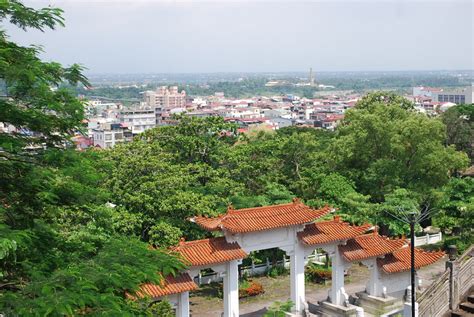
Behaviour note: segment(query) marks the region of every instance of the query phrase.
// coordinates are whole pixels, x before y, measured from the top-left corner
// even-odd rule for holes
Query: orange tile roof
[[[408,245],[401,248],[386,256],[382,259],[377,259],[377,262],[384,272],[389,273],[394,273],[398,272],[407,271],[411,269],[411,254],[409,245]],[[415,248],[415,269],[430,265],[442,258],[446,253],[442,251],[431,252],[427,252],[419,248]]]
[[[350,239],[360,235],[367,231],[372,226],[369,224],[365,224],[361,226],[352,226],[345,222],[342,222],[338,216],[337,216],[332,220],[312,223],[307,225],[303,231],[298,233],[299,239],[305,244],[310,245],[323,244],[331,242]]]
[[[345,259],[349,261],[355,261],[384,255],[390,253],[406,244],[406,239],[400,239],[392,240],[384,236],[380,236],[377,232],[374,232],[356,237],[352,239],[348,240],[347,244],[339,246],[339,250],[342,254]]]
[[[141,298],[147,297],[156,298],[172,294],[182,293],[188,291],[196,290],[198,287],[187,273],[183,273],[176,276],[169,275],[161,281],[160,285],[149,283],[142,284],[137,292],[135,296],[128,293],[125,293],[127,297],[132,299]]]
[[[317,210],[309,207],[304,204],[297,198],[291,203],[269,206],[249,208],[235,210],[230,207],[226,214],[215,218],[195,217],[191,220],[195,222],[203,228],[210,231],[219,230],[226,230],[232,233],[237,233],[252,232],[303,224],[309,223],[331,211],[329,207],[325,207]]]
[[[247,257],[247,253],[243,250],[242,250],[237,242],[231,243],[227,242],[224,237],[214,238],[191,241],[181,241],[179,245],[171,249],[171,250],[179,253],[185,260],[189,262],[191,266],[200,266],[225,262],[240,259]]]

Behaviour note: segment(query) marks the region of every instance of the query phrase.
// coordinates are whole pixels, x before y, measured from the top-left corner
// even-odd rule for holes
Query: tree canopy
[[[347,115],[335,132],[292,127],[270,132],[258,132],[240,135],[236,126],[219,117],[195,118],[183,115],[175,118],[177,124],[152,129],[136,137],[133,141],[108,150],[76,151],[69,146],[68,138],[82,127],[83,105],[64,84],[87,83],[78,65],[64,67],[57,63],[40,61],[37,47],[23,47],[11,42],[5,32],[1,32],[0,76],[4,85],[0,108],[1,121],[16,128],[16,133],[0,135],[0,312],[12,315],[150,315],[157,311],[170,311],[168,306],[148,306],[149,302],[129,301],[124,293],[133,293],[145,281],[158,282],[162,275],[173,274],[185,267],[179,258],[165,250],[183,237],[190,240],[211,235],[187,220],[194,215],[216,216],[225,212],[229,204],[241,208],[283,203],[300,196],[310,206],[334,205],[345,220],[355,223],[368,222],[380,225],[387,235],[407,234],[407,227],[392,217],[402,210],[436,209],[432,221],[448,234],[462,231],[456,242],[472,241],[472,228],[473,186],[472,178],[457,178],[469,164],[472,147],[468,139],[472,134],[472,107],[453,108],[439,119],[416,113],[408,101],[391,93],[381,92],[366,95]],[[32,9],[15,0],[0,3],[0,19],[14,24],[23,29],[52,29],[63,24],[62,11],[54,8]]]
[[[2,84],[2,96],[0,100],[0,121],[15,128],[13,133],[0,133],[0,311],[10,316],[27,316],[48,315],[57,316],[87,314],[92,315],[152,315],[146,306],[126,299],[125,292],[133,293],[141,283],[148,281],[158,282],[163,275],[174,274],[185,267],[178,258],[161,249],[149,250],[148,244],[134,235],[134,223],[122,208],[114,208],[106,202],[113,196],[103,185],[108,163],[99,152],[78,153],[68,147],[68,141],[73,132],[80,130],[85,107],[70,89],[63,88],[63,83],[88,85],[87,80],[81,73],[82,67],[76,64],[66,67],[54,62],[42,62],[38,55],[42,51],[38,46],[23,47],[11,41],[5,31],[0,31],[0,80]],[[43,31],[63,25],[62,10],[55,8],[32,9],[15,0],[0,2],[0,19],[3,24],[6,20],[24,30],[35,29]]]

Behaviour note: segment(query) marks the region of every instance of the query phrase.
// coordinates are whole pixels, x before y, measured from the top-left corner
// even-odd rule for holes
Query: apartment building
[[[93,144],[95,147],[99,147],[103,149],[110,148],[114,146],[119,143],[131,140],[133,136],[131,131],[126,127],[119,123],[114,123],[110,124],[106,124],[98,128],[93,130]]]
[[[156,126],[156,113],[155,108],[148,106],[143,103],[130,108],[124,109],[120,112],[119,119],[121,123],[125,126],[129,128],[134,135],[141,133]]]
[[[157,107],[167,109],[184,107],[186,103],[186,93],[183,89],[180,93],[177,86],[173,86],[169,87],[165,86],[161,86],[154,91],[148,91],[144,92],[144,102],[151,107]]]

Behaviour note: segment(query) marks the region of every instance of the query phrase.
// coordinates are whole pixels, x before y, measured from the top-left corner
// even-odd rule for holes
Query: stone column
[[[377,261],[376,258],[375,258],[367,260],[361,262],[367,266],[370,272],[370,275],[368,283],[367,282],[366,292],[370,295],[379,297],[383,295],[382,285],[381,285],[379,268],[376,261]]]
[[[305,296],[305,278],[304,274],[305,262],[305,253],[303,247],[298,243],[296,243],[293,250],[287,251],[287,253],[290,257],[290,275],[291,287],[290,291],[291,295],[291,299],[294,304],[294,308],[296,312],[301,312],[304,310]]]
[[[407,287],[407,293],[406,300],[404,304],[403,311],[403,316],[406,317],[418,317],[418,311],[419,309],[418,304],[419,303],[415,302],[415,316],[412,316],[412,311],[411,306],[412,308],[411,299],[411,285]]]
[[[331,255],[332,263],[332,283],[330,296],[331,300],[331,303],[338,305],[343,305],[345,300],[344,281],[344,272],[346,264],[344,260],[339,252],[337,245],[335,245],[334,250]]]
[[[178,300],[176,314],[177,317],[189,317],[189,292],[184,292],[179,294],[178,295]]]
[[[239,297],[238,274],[238,260],[234,260],[232,261],[226,262],[225,268],[225,272],[223,284],[224,288],[223,292],[224,306],[224,317],[239,317]]]

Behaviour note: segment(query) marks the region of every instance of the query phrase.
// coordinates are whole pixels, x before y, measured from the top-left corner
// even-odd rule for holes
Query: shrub
[[[244,281],[240,284],[239,291],[239,298],[254,296],[264,293],[263,285],[259,283],[254,281]]]
[[[307,279],[313,282],[319,283],[324,282],[331,279],[332,270],[330,268],[326,268],[316,264],[312,264],[306,267],[306,273],[305,275]]]
[[[150,305],[148,309],[148,312],[155,316],[167,317],[171,317],[175,316],[174,310],[173,310],[172,306],[169,301],[165,300],[161,300],[163,301],[156,302]]]
[[[283,266],[278,265],[271,268],[266,272],[266,275],[269,277],[276,278],[277,276],[284,275],[288,274],[288,269],[287,269]]]
[[[294,306],[293,301],[289,300],[285,302],[275,301],[268,309],[266,313],[262,316],[265,317],[283,317],[285,316],[285,312],[290,312],[293,306]]]

